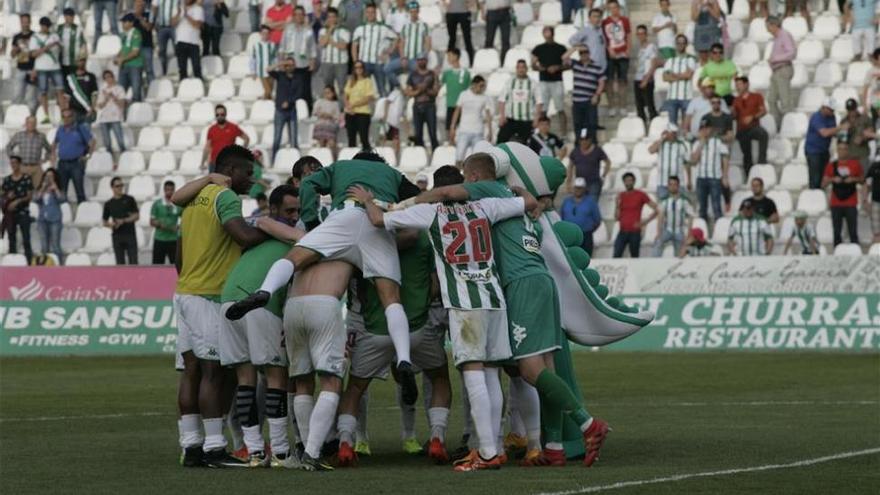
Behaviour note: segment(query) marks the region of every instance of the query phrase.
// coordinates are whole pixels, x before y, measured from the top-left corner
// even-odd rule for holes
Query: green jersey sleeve
[[[228,221],[235,218],[242,217],[242,208],[240,198],[231,190],[227,189],[220,192],[216,198],[215,207],[218,218],[221,224],[224,224]]]
[[[300,187],[301,211],[301,219],[307,226],[315,223],[319,221],[318,212],[320,194],[330,194],[335,164],[334,164],[313,173],[301,182]]]
[[[468,183],[462,185],[467,190],[471,200],[479,200],[485,198],[505,198],[513,196],[512,192],[504,185],[496,181],[478,181],[480,182]]]

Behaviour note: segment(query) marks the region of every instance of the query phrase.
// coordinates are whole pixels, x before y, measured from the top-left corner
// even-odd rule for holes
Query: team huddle
[[[357,465],[359,455],[371,454],[366,430],[369,381],[394,376],[404,425],[404,449],[463,472],[499,468],[518,453],[523,466],[565,466],[563,422],[574,422],[583,434],[584,466],[593,465],[610,428],[603,420],[591,417],[567,382],[554,372],[554,354],[564,342],[557,289],[540,252],[542,232],[534,219],[552,205],[552,196],[536,198],[525,190],[497,181],[494,155],[479,151],[467,157],[461,168],[442,166],[433,173],[434,188],[424,192],[370,151],[325,167],[312,157],[303,157],[294,165],[290,184],[275,187],[269,198],[270,216],[243,219],[239,196],[250,188],[254,157],[247,149],[233,144],[217,156],[214,174],[192,181],[177,191],[171,200],[182,207],[179,278],[174,303],[177,318],[181,463],[188,467],[279,467],[318,471]],[[446,433],[452,397],[446,350],[447,333],[454,366],[463,381],[465,433],[460,449],[447,450]],[[416,376],[421,371],[430,436],[424,447],[414,438],[414,407],[419,395]],[[507,403],[510,432],[505,436],[502,426],[505,406],[500,371],[510,376]],[[228,452],[224,427],[230,427],[234,453]],[[333,200],[326,208],[321,205],[322,194]],[[268,424],[269,443],[263,437],[263,421]]]

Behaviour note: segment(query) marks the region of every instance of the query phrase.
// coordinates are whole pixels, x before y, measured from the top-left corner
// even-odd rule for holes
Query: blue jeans
[[[697,178],[696,187],[699,205],[699,214],[701,218],[708,221],[708,201],[711,196],[714,219],[719,219],[722,215],[721,199],[722,195],[721,190],[721,179]]]
[[[398,75],[404,71],[401,57],[395,57],[388,62],[384,67],[385,77],[392,90],[399,86]],[[411,72],[416,69],[416,59],[407,59],[407,71]]]
[[[574,102],[572,105],[572,118],[574,127],[575,135],[579,137],[582,129],[586,128],[589,135],[593,137],[595,142],[595,138],[598,128],[598,111],[597,106],[593,105],[590,101],[585,102]]]
[[[61,243],[62,221],[50,222],[42,220],[38,220],[37,225],[41,243],[42,254],[53,253],[58,257],[59,263],[63,263],[63,253],[61,247]]]
[[[381,63],[364,63],[365,70],[366,74],[374,77],[378,93],[380,97],[384,97],[386,94],[386,85],[384,67]]]
[[[119,70],[119,83],[125,90],[132,89],[132,102],[141,102],[143,97],[142,86],[142,67],[121,67]]]
[[[146,79],[143,85],[148,87],[149,85],[155,77],[153,63],[153,47],[141,47],[140,51],[144,62],[144,70],[146,77]]]
[[[590,181],[587,184],[587,194],[593,196],[596,201],[598,202],[600,198],[603,185],[601,177],[599,180],[594,182]]]
[[[613,254],[614,259],[623,257],[624,250],[628,245],[631,258],[638,258],[640,253],[641,232],[628,232],[620,231],[615,240]]]
[[[664,230],[661,234],[659,239],[656,240],[653,247],[653,251],[654,257],[661,257],[666,243],[672,241],[674,250],[674,256],[677,256],[684,238],[684,236],[682,232],[674,233],[667,230]]]
[[[96,48],[98,40],[102,34],[102,25],[103,15],[106,9],[110,23],[110,31],[114,34],[119,36],[117,8],[117,1],[113,0],[95,0],[93,4],[94,17],[95,21],[95,36],[93,44],[93,52]]]
[[[121,122],[116,122],[108,122],[100,123],[100,128],[105,147],[108,152],[112,153],[112,150],[110,132],[112,131],[115,136],[121,153],[125,151],[123,132]]]
[[[562,0],[562,24],[568,24],[572,22],[571,18],[574,11],[580,7],[580,3],[575,0]]]
[[[57,70],[43,71],[37,71],[37,83],[40,95],[47,95],[48,93],[50,80],[51,81],[53,88],[56,92],[64,90],[64,84],[61,70]]]
[[[418,104],[413,106],[413,135],[416,146],[424,146],[423,133],[423,129],[426,123],[428,128],[429,138],[431,142],[432,150],[439,146],[436,129],[436,107],[432,101],[428,104]]]
[[[806,154],[809,178],[808,183],[810,189],[821,189],[821,181],[826,167],[830,160],[830,153],[826,151],[826,152],[814,154],[810,153]]]
[[[667,111],[669,115],[669,122],[677,124],[678,122],[679,115],[683,116],[685,114],[687,107],[689,103],[689,100],[677,100],[669,99],[671,100],[666,100],[662,108]]]
[[[170,41],[173,50],[175,43],[175,31],[174,27],[168,26],[160,26],[162,27],[157,27],[155,41],[155,48],[157,48],[163,75],[163,76],[167,76],[167,72],[168,60],[169,60],[167,46]]]
[[[272,159],[274,163],[275,156],[280,148],[284,130],[287,126],[289,134],[291,147],[298,148],[297,141],[297,133],[298,129],[297,118],[297,113],[295,107],[287,110],[282,110],[276,109],[274,117],[274,133],[272,149]]]
[[[86,201],[86,197],[84,189],[84,180],[85,164],[81,157],[73,160],[64,160],[62,159],[58,161],[59,185],[61,191],[66,195],[69,183],[72,179],[78,203],[82,203]]]
[[[261,20],[261,5],[250,5],[248,10],[251,30],[253,32],[257,32],[260,30]]]
[[[35,114],[38,106],[38,91],[35,82],[30,80],[30,71],[20,70],[16,69],[16,82],[17,82],[14,102],[27,103],[32,114]],[[30,92],[32,97],[30,101],[26,101],[27,92]]]

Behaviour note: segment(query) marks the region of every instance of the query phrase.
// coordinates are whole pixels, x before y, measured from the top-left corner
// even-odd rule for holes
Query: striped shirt
[[[181,0],[156,0],[155,5],[157,9],[156,17],[156,25],[162,27],[171,27],[171,20],[173,16],[177,15],[181,7]]]
[[[409,59],[414,59],[419,55],[425,53],[426,44],[425,40],[428,35],[429,30],[427,24],[420,21],[407,23],[402,29],[400,34],[403,42],[404,56]]]
[[[737,254],[741,256],[763,255],[767,254],[764,240],[772,238],[773,234],[770,226],[763,217],[755,216],[748,218],[738,215],[733,220],[730,225],[728,233],[728,238],[733,240],[737,247]]]
[[[579,29],[584,27],[589,24],[589,8],[582,8],[577,10],[573,16],[572,20],[573,26]]]
[[[349,60],[349,52],[347,48],[343,49],[338,48],[332,44],[342,42],[348,44],[351,40],[351,34],[349,30],[341,26],[333,29],[329,36],[330,42],[321,49],[321,62],[329,64],[347,64]],[[322,28],[319,33],[319,38],[326,36],[328,34],[326,28]]]
[[[61,40],[62,49],[61,50],[61,62],[62,66],[71,66],[76,64],[77,58],[83,50],[85,46],[85,40],[83,32],[76,24],[72,25],[62,24],[58,29],[58,34]]]
[[[588,102],[595,94],[598,88],[600,81],[604,81],[606,78],[605,72],[602,67],[592,62],[588,66],[576,60],[571,60],[571,66],[573,73],[573,81],[574,85],[572,93],[572,102],[579,103]]]
[[[801,248],[801,254],[814,254],[813,249],[812,241],[817,240],[817,236],[815,231],[811,225],[805,223],[804,228],[800,229],[795,225],[793,229],[792,228],[791,238],[797,240]]]
[[[317,59],[317,49],[313,32],[310,26],[306,25],[302,25],[288,24],[284,29],[280,46],[281,52],[289,56],[293,56],[296,68],[308,68],[310,60]]]
[[[670,195],[659,203],[659,208],[663,215],[663,224],[662,228],[666,231],[675,234],[684,234],[688,224],[688,220],[695,216],[694,211],[688,200],[679,194],[674,196]]]
[[[700,157],[697,165],[696,178],[721,179],[723,170],[722,164],[725,157],[729,156],[729,150],[726,144],[723,143],[721,139],[716,136],[712,136],[704,142],[702,141],[696,145]]]
[[[265,78],[270,77],[268,67],[276,63],[278,46],[270,41],[265,41],[259,40],[253,46],[251,52],[251,69],[256,77]]]
[[[688,144],[679,138],[674,141],[663,140],[659,152],[659,184],[665,187],[670,176],[676,176],[682,179],[683,168],[688,158],[690,150]]]
[[[526,121],[532,121],[535,115],[535,107],[539,99],[537,85],[529,77],[521,78],[514,77],[509,84],[507,91],[504,96],[506,117],[513,120]]]
[[[689,71],[695,71],[697,67],[696,59],[690,55],[684,55],[676,54],[676,56],[666,61],[664,65],[664,72],[670,74],[680,74]],[[693,85],[691,79],[676,81],[669,83],[669,89],[667,95],[667,99],[672,100],[688,100],[692,98],[693,90]]]
[[[380,62],[380,54],[386,47],[388,43],[396,39],[397,35],[392,29],[384,24],[375,22],[362,24],[355,29],[352,38],[352,42],[358,43],[358,59],[363,62],[373,64]]]
[[[385,213],[384,218],[386,229],[391,230],[409,228],[427,229],[434,251],[437,273],[445,307],[468,310],[483,309],[498,310],[506,308],[494,257],[490,225],[505,219],[522,215],[524,207],[523,198],[488,198],[478,201],[449,204],[421,204],[400,211]]]

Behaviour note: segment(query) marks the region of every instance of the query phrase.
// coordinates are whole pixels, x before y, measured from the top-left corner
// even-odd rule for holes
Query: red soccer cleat
[[[358,461],[358,457],[352,446],[347,442],[340,442],[337,454],[337,467],[355,467]]]
[[[430,440],[428,451],[428,457],[434,460],[438,464],[445,464],[449,462],[449,456],[446,449],[444,444],[440,439],[435,437]]]
[[[564,450],[554,450],[545,448],[543,451],[535,449],[529,451],[524,459],[518,464],[523,467],[562,467],[566,465],[566,460]]]
[[[459,472],[469,472],[481,470],[495,470],[500,469],[502,465],[500,456],[496,456],[488,460],[482,459],[477,453],[477,455],[464,459],[454,466],[454,471]]]
[[[583,432],[584,441],[586,454],[583,463],[585,467],[591,467],[599,457],[599,451],[604,443],[609,430],[608,424],[604,421],[598,418],[594,418],[588,429]]]
[[[249,457],[249,454],[246,446],[243,445],[242,447],[235,451],[234,451],[232,455],[237,458],[243,461],[248,461]]]

